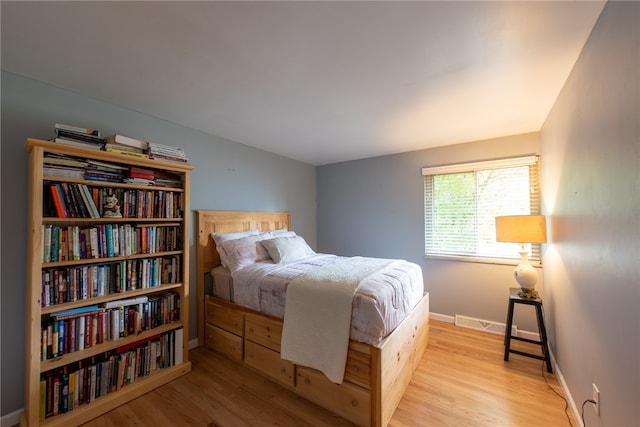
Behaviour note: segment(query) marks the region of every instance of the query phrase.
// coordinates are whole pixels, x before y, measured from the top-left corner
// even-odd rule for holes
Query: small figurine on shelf
[[[110,195],[106,197],[105,203],[103,207],[103,217],[108,218],[122,218],[122,213],[121,215],[119,203],[117,197],[114,195]]]

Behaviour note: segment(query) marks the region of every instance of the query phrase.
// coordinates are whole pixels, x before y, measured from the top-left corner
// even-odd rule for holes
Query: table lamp
[[[534,290],[538,275],[536,269],[528,262],[528,252],[525,245],[528,243],[546,243],[546,226],[545,217],[541,215],[514,215],[512,216],[501,216],[495,218],[496,230],[496,242],[504,242],[519,243],[521,248],[519,252],[521,259],[514,272],[515,278],[521,289],[519,296],[527,298],[537,298],[539,294]]]

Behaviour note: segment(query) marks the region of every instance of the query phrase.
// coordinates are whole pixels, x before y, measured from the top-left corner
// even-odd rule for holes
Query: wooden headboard
[[[197,210],[196,215],[196,223],[198,231],[197,246],[197,265],[198,287],[197,291],[198,305],[198,337],[199,345],[203,345],[204,341],[205,275],[212,269],[220,264],[220,258],[210,233],[219,232],[224,233],[257,229],[261,231],[267,231],[285,228],[290,230],[290,212],[253,212],[231,211],[211,211]]]

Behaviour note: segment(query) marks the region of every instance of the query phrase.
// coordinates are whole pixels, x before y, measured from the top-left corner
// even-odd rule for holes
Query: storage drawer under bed
[[[233,334],[211,324],[207,324],[205,328],[206,342],[206,346],[210,349],[223,354],[231,359],[242,362],[243,358],[243,345],[244,341],[242,337]]]
[[[206,305],[206,322],[214,325],[239,336],[244,336],[244,314],[225,306],[218,304],[210,298],[207,298]]]
[[[295,376],[295,368],[293,363],[289,361],[281,359],[279,353],[248,340],[245,340],[245,355],[244,359],[246,364],[262,372],[271,378],[289,386],[294,386]]]

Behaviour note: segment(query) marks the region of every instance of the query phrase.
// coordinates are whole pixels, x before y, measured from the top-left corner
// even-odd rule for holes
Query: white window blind
[[[519,259],[519,245],[515,243],[497,243],[495,237],[495,216],[507,215],[540,214],[539,169],[537,155],[517,158],[423,168],[425,195],[425,256],[432,256],[487,258],[508,258]],[[529,244],[530,260],[540,262],[540,244]]]

